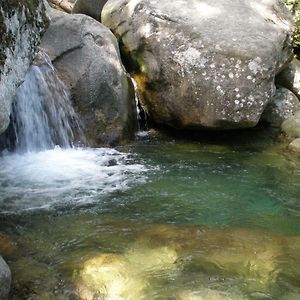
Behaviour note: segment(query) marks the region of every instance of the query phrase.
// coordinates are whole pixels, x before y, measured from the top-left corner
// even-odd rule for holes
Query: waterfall
[[[78,118],[73,108],[67,91],[64,85],[60,80],[57,75],[49,57],[44,52],[40,51],[36,60],[37,64],[32,65],[26,76],[22,85],[18,88],[15,100],[13,106],[12,121],[15,137],[15,147],[18,152],[34,152],[53,148],[58,145],[64,148],[73,147],[75,140],[85,143]]]
[[[137,114],[138,128],[138,132],[142,132],[148,129],[147,122],[147,117],[146,113],[143,108],[141,104],[141,97],[136,80],[132,77],[131,76],[131,80],[134,88],[135,94],[136,110]]]

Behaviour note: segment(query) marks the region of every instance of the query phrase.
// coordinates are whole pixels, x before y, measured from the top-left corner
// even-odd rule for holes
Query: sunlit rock
[[[141,270],[141,272],[150,272],[148,273],[157,272],[161,272],[165,270],[171,271],[172,269],[176,271],[178,268],[176,264],[176,260],[178,259],[178,255],[175,249],[171,247],[166,246],[154,248],[148,248],[141,246],[135,246],[126,253],[126,257],[131,264],[136,266],[136,268]]]
[[[149,284],[149,280],[156,274],[167,272],[168,273],[177,269],[176,262],[178,257],[175,250],[167,247],[150,248],[134,245],[124,255],[110,254],[102,254],[85,262],[82,268],[79,272],[79,279],[77,282],[77,290],[81,298],[85,300],[91,300],[95,295],[102,297],[106,300],[133,300],[142,299],[146,288]]]
[[[270,0],[266,1],[256,0],[220,0],[216,1],[200,0],[186,1],[176,0],[171,3],[167,0],[109,0],[102,10],[102,22],[112,30],[118,38],[128,67],[137,82],[143,107],[155,122],[169,125],[176,128],[199,129],[203,128],[222,129],[255,127],[265,107],[275,92],[274,76],[282,70],[292,57],[292,19],[282,0]]]
[[[138,276],[137,277],[136,271],[130,264],[127,259],[120,255],[110,254],[104,254],[87,261],[80,272],[80,277],[85,287],[79,287],[79,293],[82,293],[82,299],[92,300],[95,294],[108,300],[117,300],[121,299],[132,300],[141,299],[142,295],[142,292],[146,285],[146,281]]]

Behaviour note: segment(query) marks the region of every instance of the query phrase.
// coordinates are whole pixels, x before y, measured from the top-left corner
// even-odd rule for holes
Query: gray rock
[[[276,76],[276,81],[275,81],[277,85],[280,85],[288,89],[294,93],[300,101],[300,61],[297,59],[295,59],[288,65],[289,66]]]
[[[300,138],[300,110],[295,113],[295,114],[284,121],[281,127],[282,130],[288,137],[293,138]]]
[[[11,272],[8,266],[1,256],[0,257],[0,298],[1,300],[5,300],[8,299],[8,295],[10,290],[11,280]]]
[[[9,124],[9,119],[11,111],[11,107],[17,88],[22,82],[29,67],[33,59],[43,31],[48,22],[45,13],[44,6],[42,1],[32,0],[34,1],[5,1],[1,2],[0,11],[0,33],[1,37],[0,52],[0,134],[6,130]]]
[[[300,138],[298,138],[294,140],[289,144],[288,149],[292,151],[293,152],[300,153]]]
[[[297,97],[289,90],[280,86],[276,91],[276,93],[269,104],[267,106],[262,116],[262,120],[267,122],[273,127],[280,127],[283,122],[299,110],[300,110],[300,103]]]
[[[100,23],[89,17],[84,15],[71,15],[56,11],[51,19],[51,23],[42,40],[41,45],[50,57],[57,71],[60,78],[69,90],[76,110],[79,114],[82,121],[87,141],[91,146],[97,146],[105,144],[112,145],[131,138],[134,134],[136,126],[135,101],[131,82],[121,63],[117,41],[111,32]]]
[[[124,56],[138,84],[144,108],[155,122],[167,124],[174,127],[195,129],[204,127],[214,129],[223,129],[252,127],[256,125],[266,105],[274,94],[274,78],[285,66],[290,61],[292,53],[291,41],[292,23],[290,14],[281,0],[254,1],[242,0],[175,0],[170,4],[170,0],[109,0],[102,10],[102,22],[111,29],[120,40]]]
[[[85,14],[94,18],[95,19],[100,21],[101,17],[101,13],[103,8],[105,4],[108,0],[77,0],[73,8],[72,13],[75,14]]]

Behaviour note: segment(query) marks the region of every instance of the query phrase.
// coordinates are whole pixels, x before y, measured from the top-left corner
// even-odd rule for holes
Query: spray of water
[[[53,148],[58,145],[64,148],[68,148],[73,146],[76,138],[84,142],[82,131],[80,127],[78,118],[73,108],[67,91],[64,85],[60,80],[57,75],[49,57],[45,53],[40,52],[37,59],[38,64],[32,66],[27,74],[24,82],[18,89],[13,108],[13,114],[16,150],[19,152],[34,152]]]
[[[58,78],[54,68],[48,56],[40,52],[37,64],[32,66],[27,75],[23,84],[18,89],[13,109],[13,126],[15,138],[15,152],[0,156],[0,215],[27,211],[60,209],[66,207],[76,207],[92,203],[97,203],[102,196],[109,193],[126,189],[132,185],[144,180],[144,174],[147,169],[142,165],[131,159],[129,155],[113,149],[95,149],[78,147],[73,147],[75,140],[85,141],[80,129],[79,122],[63,83]]]

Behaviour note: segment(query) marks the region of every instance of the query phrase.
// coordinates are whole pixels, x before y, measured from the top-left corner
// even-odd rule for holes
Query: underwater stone
[[[82,299],[90,300],[94,299],[95,295],[113,300],[132,300],[143,299],[145,295],[145,290],[150,283],[151,278],[156,274],[167,272],[177,272],[179,269],[175,263],[178,258],[178,255],[173,247],[158,247],[152,248],[146,245],[140,244],[133,244],[124,255],[109,253],[102,254],[84,262],[82,269],[79,272],[79,277],[77,283],[77,290]]]
[[[294,140],[289,144],[288,149],[294,152],[300,153],[300,138],[298,138]]]

